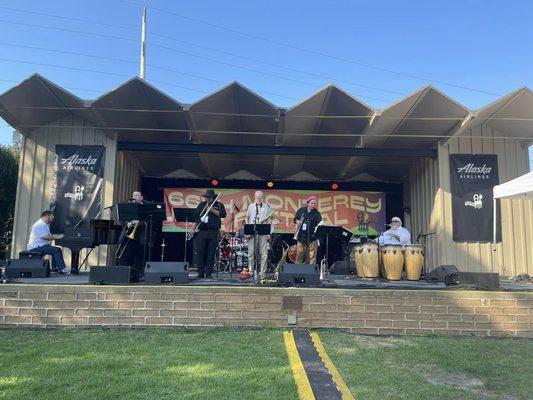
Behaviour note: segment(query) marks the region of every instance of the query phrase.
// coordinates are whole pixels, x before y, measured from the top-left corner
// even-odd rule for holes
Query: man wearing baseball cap
[[[402,222],[400,218],[395,216],[391,220],[391,228],[383,233],[378,239],[380,245],[400,245],[404,246],[411,243],[411,237],[410,233],[406,228],[402,227]]]
[[[297,232],[295,236],[297,241],[296,254],[296,263],[303,263],[316,264],[316,260],[318,244],[318,240],[314,235],[316,229],[322,220],[320,212],[316,209],[318,200],[316,196],[309,196],[306,201],[306,206],[302,207],[298,209],[293,220],[297,225]]]

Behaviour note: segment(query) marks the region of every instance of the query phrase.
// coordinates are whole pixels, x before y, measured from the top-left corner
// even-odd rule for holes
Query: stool
[[[19,259],[42,259],[44,254],[42,252],[36,251],[22,251],[20,252],[19,253]]]

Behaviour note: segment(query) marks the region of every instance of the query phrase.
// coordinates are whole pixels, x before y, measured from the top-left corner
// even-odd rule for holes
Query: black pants
[[[209,276],[212,274],[214,266],[216,249],[219,241],[219,230],[204,230],[198,232],[196,239],[194,241],[194,247],[193,262],[197,267],[199,276]]]
[[[123,253],[118,262],[119,265],[130,266],[132,269],[132,278],[135,282],[144,275],[144,245],[137,240],[129,240]]]

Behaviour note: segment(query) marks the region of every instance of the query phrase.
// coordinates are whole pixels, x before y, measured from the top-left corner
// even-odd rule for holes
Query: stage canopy
[[[140,78],[133,78],[94,100],[83,100],[38,74],[35,74],[0,96],[0,115],[22,134],[27,135],[37,128],[70,116],[88,121],[118,139],[118,149],[133,155],[145,176],[172,176],[181,178],[214,177],[229,179],[365,180],[399,181],[407,174],[412,162],[425,157],[436,157],[437,144],[462,133],[467,127],[490,126],[506,137],[520,138],[529,143],[533,140],[533,94],[528,88],[521,88],[477,111],[469,110],[434,87],[426,86],[384,109],[374,109],[335,85],[329,85],[288,109],[278,107],[236,81],[191,104],[181,103]]]

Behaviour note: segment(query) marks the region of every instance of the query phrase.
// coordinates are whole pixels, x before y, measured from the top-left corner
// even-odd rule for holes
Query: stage
[[[379,278],[359,278],[352,275],[329,275],[327,280],[316,286],[305,286],[305,287],[337,289],[381,289],[404,290],[454,290],[475,289],[472,287],[468,288],[460,287],[446,287],[444,283],[428,282],[424,280],[414,281],[403,280],[395,281],[391,281]],[[266,284],[254,284],[252,279],[244,281],[239,280],[238,272],[232,274],[226,273],[214,274],[212,279],[198,279],[196,271],[189,274],[189,282],[177,285],[159,285],[156,287],[169,286],[195,286],[208,287],[212,286],[261,287],[284,287],[273,282]],[[16,283],[42,285],[89,285],[89,272],[82,272],[76,275],[64,275],[53,273],[47,278],[17,278],[10,283]],[[525,281],[523,282],[516,282],[504,279],[500,279],[500,285],[501,291],[526,292],[533,292],[533,283]],[[153,286],[143,282],[130,284],[130,286]]]
[[[471,335],[491,337],[533,337],[533,284],[502,281],[502,291],[463,290],[447,288],[443,285],[424,282],[366,280],[340,276],[319,287],[284,287],[240,282],[225,275],[211,280],[191,278],[189,283],[181,285],[88,285],[88,273],[71,276],[53,275],[46,279],[21,279],[16,282],[0,284],[0,327],[38,327],[45,328],[63,326],[91,327],[210,326],[315,328],[334,328],[362,334],[383,335]]]

